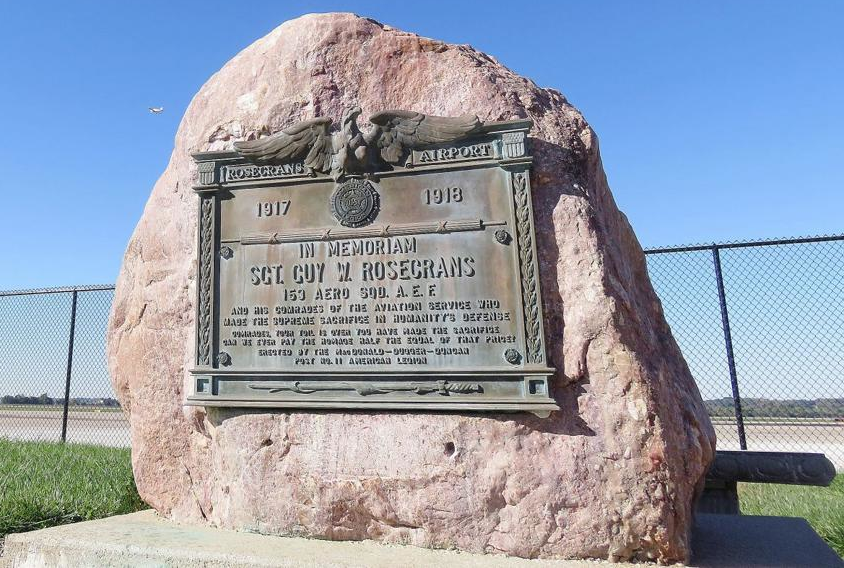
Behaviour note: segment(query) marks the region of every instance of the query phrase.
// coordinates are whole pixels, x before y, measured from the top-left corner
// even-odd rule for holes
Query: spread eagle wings
[[[328,171],[331,166],[331,162],[334,151],[332,137],[329,131],[332,120],[323,116],[298,123],[287,129],[268,137],[250,141],[235,142],[235,148],[241,155],[255,162],[278,162],[304,157],[304,164],[306,168],[315,171]]]
[[[482,125],[477,116],[446,117],[430,116],[412,111],[390,110],[377,113],[370,117],[373,128],[362,137],[354,121],[360,110],[343,118],[343,131],[333,134],[329,132],[332,121],[326,117],[315,118],[298,123],[272,136],[255,140],[235,143],[235,149],[244,157],[254,162],[279,162],[302,158],[305,166],[311,173],[317,171],[339,176],[354,168],[366,169],[366,159],[376,159],[376,154],[384,161],[391,164],[398,163],[406,151],[430,145],[451,143],[481,131]]]
[[[405,150],[412,149],[422,146],[452,142],[465,138],[481,129],[482,124],[476,115],[466,115],[458,117],[447,117],[431,116],[412,111],[389,110],[373,114],[369,120],[375,126],[366,136],[367,146],[376,145],[383,160],[393,164],[399,161]]]

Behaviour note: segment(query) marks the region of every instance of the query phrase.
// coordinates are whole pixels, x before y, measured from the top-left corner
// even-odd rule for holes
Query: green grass
[[[62,524],[133,512],[147,507],[138,496],[132,474],[129,449],[85,445],[36,442],[19,442],[0,439],[0,540],[7,533],[22,532]]]
[[[742,514],[753,515],[804,517],[825,541],[844,559],[844,474],[836,476],[829,488],[804,486],[740,483],[738,489]]]

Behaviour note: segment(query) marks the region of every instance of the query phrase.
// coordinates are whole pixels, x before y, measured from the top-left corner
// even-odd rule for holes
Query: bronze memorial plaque
[[[196,360],[190,405],[245,407],[483,411],[528,411],[544,417],[558,406],[549,396],[548,379],[553,373],[546,360],[529,179],[530,157],[525,150],[530,121],[482,123],[474,116],[445,118],[404,111],[385,111],[371,117],[372,129],[361,133],[356,124],[359,108],[344,115],[340,130],[332,133],[330,118],[303,121],[273,136],[236,144],[236,152],[196,153],[199,202]]]

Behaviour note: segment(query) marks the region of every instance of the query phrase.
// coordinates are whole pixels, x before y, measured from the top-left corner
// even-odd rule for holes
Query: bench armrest
[[[834,465],[821,453],[731,451],[717,451],[715,459],[707,475],[707,481],[768,483],[821,486],[829,486],[836,474]]]

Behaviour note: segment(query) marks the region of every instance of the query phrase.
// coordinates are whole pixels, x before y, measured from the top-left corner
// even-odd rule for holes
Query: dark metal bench
[[[768,483],[797,485],[828,486],[836,475],[835,466],[822,454],[814,453],[736,451],[717,451],[715,459],[707,475],[704,491],[697,505],[697,511],[701,513],[730,514],[740,514],[737,490],[737,482]]]

